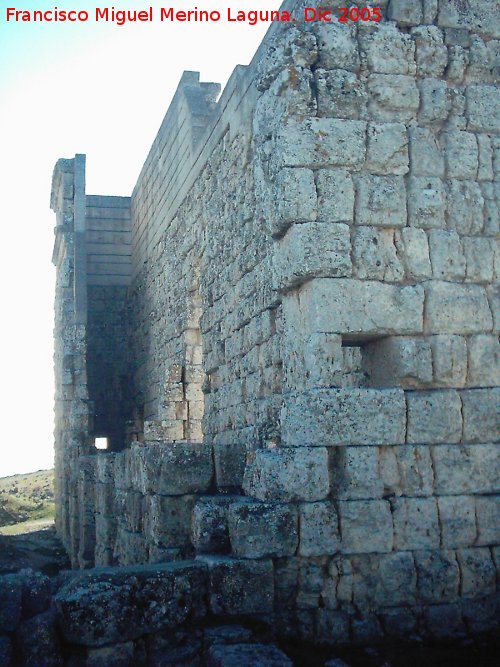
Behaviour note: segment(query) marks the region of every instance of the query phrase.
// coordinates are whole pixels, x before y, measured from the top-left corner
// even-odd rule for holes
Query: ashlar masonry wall
[[[498,270],[500,143],[500,9],[487,1],[381,1],[382,22],[274,24],[248,68],[237,68],[217,103],[218,86],[199,82],[198,74],[185,72],[129,202],[126,198],[86,198],[87,220],[121,219],[113,249],[107,234],[83,249],[71,215],[58,258],[56,367],[61,388],[64,382],[63,339],[82,302],[80,385],[73,369],[71,388],[57,407],[58,525],[75,565],[143,563],[196,558],[208,568],[210,614],[256,616],[281,633],[321,642],[368,641],[386,636],[462,636],[492,628],[498,615],[500,560]],[[78,199],[62,183],[77,179],[79,156],[56,167],[53,206],[57,211],[78,210]],[[80,404],[78,448],[68,447],[75,411]],[[112,451],[96,453],[92,439],[109,436]],[[98,266],[105,280],[96,283],[90,268]],[[82,252],[87,272],[77,272]],[[67,265],[74,280],[66,286]]]

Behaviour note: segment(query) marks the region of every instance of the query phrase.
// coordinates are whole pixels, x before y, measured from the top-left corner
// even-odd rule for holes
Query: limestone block
[[[356,179],[356,224],[360,225],[379,226],[392,228],[405,226],[407,221],[406,206],[406,192],[403,178],[399,176],[378,176],[363,174]]]
[[[430,338],[432,353],[434,376],[434,381],[437,386],[452,387],[461,387],[465,386],[467,375],[467,348],[465,338],[461,336],[445,335],[437,335]]]
[[[342,278],[336,279],[316,279],[303,285],[295,296],[284,303],[288,321],[295,321],[304,332],[311,333],[322,332],[350,334],[352,338],[372,335],[403,334],[411,335],[421,333],[423,324],[423,289],[419,286],[398,286],[372,281],[361,281]]]
[[[144,438],[148,441],[153,442],[182,440],[184,436],[183,423],[181,420],[170,419],[172,420],[146,421],[144,423]],[[183,396],[183,392],[182,394],[176,394],[175,398],[171,395],[168,400],[182,400]]]
[[[390,23],[378,23],[374,31],[367,34],[360,33],[360,43],[362,51],[364,51],[368,66],[371,71],[384,74],[415,74],[416,70],[415,63],[415,45],[410,36],[399,31],[395,25]]]
[[[315,83],[317,91],[318,109],[319,116],[352,119],[363,118],[365,112],[367,97],[365,85],[356,74],[347,70],[337,69],[331,70],[317,69],[314,73]]]
[[[416,52],[417,74],[422,77],[438,77],[442,76],[447,65],[448,59],[447,49],[444,43],[443,36],[443,32],[438,28],[434,26],[419,26],[411,30],[411,36],[415,40]]]
[[[315,222],[294,225],[290,228],[284,238],[276,242],[274,247],[275,289],[285,289],[304,282],[315,277],[326,277],[349,276],[352,272],[350,252],[351,247],[349,227],[342,223]]]
[[[392,336],[367,344],[363,351],[363,362],[364,368],[369,377],[370,385],[374,387],[391,387],[416,388],[424,386],[432,382],[432,361],[431,348],[428,340],[398,336]]]
[[[195,496],[187,495],[172,497],[167,497],[156,495],[146,496],[145,502],[144,523],[144,534],[148,540],[162,547],[182,547],[190,545],[190,529],[191,517],[195,502]]]
[[[468,129],[474,131],[494,133],[500,132],[500,92],[495,86],[479,85],[472,85],[467,88],[466,96],[467,100],[467,107]]]
[[[475,503],[473,496],[441,496],[437,498],[440,524],[441,528],[441,538],[443,547],[448,548],[452,548],[467,547],[475,543],[477,535]]]
[[[414,127],[409,129],[410,146],[410,158],[411,174],[414,176],[422,176],[427,177],[431,176],[438,177],[444,177],[444,156],[435,136],[431,130],[427,128]]]
[[[276,179],[276,193],[278,212],[278,217],[276,227],[272,229],[274,233],[279,233],[287,228],[291,223],[315,220],[317,216],[317,194],[312,170],[301,168],[287,168],[280,170]]]
[[[484,199],[479,185],[476,182],[452,180],[450,186],[448,193],[448,224],[449,228],[455,230],[460,234],[475,235],[480,234],[483,228],[484,220],[483,215]]]
[[[348,171],[340,169],[321,169],[316,172],[316,184],[318,196],[318,219],[328,222],[344,222],[351,223],[353,219],[354,203],[354,189],[351,175]]]
[[[353,241],[353,255],[355,275],[359,278],[395,282],[400,281],[404,275],[404,270],[397,256],[394,241],[394,231],[390,229],[380,229],[362,226],[356,229]]]
[[[123,568],[101,568],[79,574],[59,590],[54,599],[57,622],[63,638],[68,642],[82,646],[100,646],[132,640],[143,635],[175,628],[189,618],[201,619],[206,613],[206,568],[202,563],[190,563],[145,565]]]
[[[232,551],[235,557],[243,558],[283,557],[294,555],[298,545],[298,513],[296,508],[291,505],[272,503],[273,504],[263,503],[235,502],[228,508],[228,525]]]
[[[493,318],[493,331],[498,332],[500,331],[500,286],[496,283],[488,288],[487,289],[488,300],[491,311]]]
[[[134,654],[134,642],[124,642],[116,643],[111,646],[87,649],[86,664],[87,667],[99,667],[100,665],[109,664],[122,665],[133,664]]]
[[[354,25],[343,25],[336,23],[327,23],[323,24],[318,22],[314,27],[318,45],[319,57],[319,61],[321,66],[328,70],[340,68],[354,72],[358,71],[360,64],[357,41],[356,40],[356,30]]]
[[[457,0],[441,0],[439,6],[438,25],[448,28],[465,28],[492,37],[500,38],[500,8],[493,4],[488,0],[475,0],[467,5],[466,11],[461,3]]]
[[[408,278],[414,280],[422,280],[430,277],[432,272],[430,261],[428,238],[424,230],[416,227],[407,227],[395,232],[395,239],[396,247],[404,265]]]
[[[442,445],[431,448],[434,466],[435,480],[435,492],[444,495],[500,492],[500,464],[499,447],[495,444],[475,444],[473,445]]]
[[[409,223],[411,226],[423,228],[443,228],[445,225],[445,212],[446,196],[442,180],[435,177],[411,177],[409,182],[408,197],[408,209]]]
[[[96,512],[104,516],[110,517],[113,516],[114,512],[115,490],[113,484],[101,484],[97,483],[95,487],[95,508]]]
[[[197,559],[208,567],[209,577],[209,607],[212,614],[231,616],[240,616],[248,614],[264,614],[271,613],[273,609],[274,586],[273,577],[273,564],[271,560],[253,560],[231,559],[226,557],[204,556]]]
[[[366,170],[374,174],[379,174],[385,176],[390,174],[403,175],[407,173],[409,169],[408,144],[408,138],[405,124],[400,123],[379,123],[368,125],[367,139],[368,139],[366,159]]]
[[[467,342],[468,356],[468,369],[467,382],[468,386],[474,386],[483,387],[500,385],[500,343],[498,337],[494,335],[476,335],[469,338]]]
[[[262,667],[292,667],[293,664],[286,654],[273,645],[265,644],[220,644],[216,643],[208,649],[206,663],[206,667],[241,667],[241,665],[258,665]]]
[[[101,550],[106,550],[113,551],[116,535],[117,525],[116,518],[110,518],[97,514],[95,518],[96,546]]]
[[[337,513],[334,505],[330,502],[317,502],[315,503],[304,503],[300,505],[300,537],[299,554],[302,556],[318,556],[334,554],[339,550],[340,542]]]
[[[397,121],[402,122],[411,120],[417,116],[420,98],[419,91],[413,77],[396,74],[371,74],[368,78],[368,109],[374,119],[378,121]]]
[[[470,132],[465,132],[456,131],[445,133],[444,138],[446,148],[445,152],[447,173],[447,178],[465,179],[473,180],[477,178],[478,166],[478,146],[476,136]]]
[[[429,234],[429,243],[431,264],[434,278],[441,280],[460,280],[465,277],[466,269],[466,263],[463,246],[459,236],[456,232],[437,229],[432,229]]]
[[[371,446],[349,446],[334,448],[331,453],[331,473],[332,497],[346,500],[380,498],[383,494],[385,480],[379,470],[379,448]]]
[[[323,609],[318,609],[317,624],[317,632],[318,640],[322,642],[329,643],[335,638],[342,642],[348,642],[349,638],[349,617],[346,611]],[[349,667],[341,658],[336,658],[325,662],[325,667]]]
[[[435,604],[441,602],[448,602],[456,598],[459,592],[460,574],[458,564],[453,551],[437,550],[430,551],[419,551],[415,553],[415,563],[417,572],[418,592],[419,600],[425,603]]]
[[[415,634],[417,627],[417,620],[415,615],[412,610],[404,607],[396,607],[396,608],[384,610],[382,614],[382,621],[385,629],[388,636],[395,639],[400,640],[405,637],[409,637]]]
[[[330,446],[374,444],[373,445],[404,443],[406,421],[404,395],[402,391],[397,389],[340,389],[320,388],[289,396],[285,400],[281,418],[283,440],[287,445],[300,446],[306,445],[319,447]]]
[[[493,322],[491,313],[484,288],[478,285],[464,285],[435,281],[427,287],[425,331],[429,333],[441,333],[460,334],[488,332],[492,330]]]
[[[449,47],[448,54],[448,67],[446,73],[448,80],[453,83],[460,84],[463,82],[466,69],[469,63],[469,52],[460,45],[454,45]]]
[[[383,500],[353,500],[351,501],[338,501],[338,507],[341,536],[341,547],[342,553],[380,553],[392,551],[393,546],[393,525],[390,507],[389,503]]]
[[[461,392],[464,425],[463,440],[466,442],[480,442],[497,441],[500,437],[500,386],[495,388],[477,389],[466,390]]]
[[[178,442],[169,444],[159,443],[147,443],[152,455],[149,459],[148,470],[148,491],[165,495],[181,495],[205,490],[210,486],[213,475],[213,463],[211,449],[205,443]]]
[[[191,540],[197,553],[210,553],[215,554],[228,553],[230,549],[229,536],[227,522],[227,515],[228,507],[234,499],[230,496],[207,496],[197,500],[192,513],[191,522]]]
[[[394,548],[400,550],[431,549],[438,548],[440,543],[440,534],[436,498],[393,498],[391,502],[394,525]]]
[[[326,498],[330,489],[328,471],[327,450],[322,447],[305,447],[301,446],[297,448],[278,448],[257,450],[246,468],[243,485],[246,494],[262,500],[278,500],[287,501],[302,500],[310,502]]]
[[[342,381],[343,361],[343,349],[341,345],[342,339],[339,335],[322,333],[312,334],[303,340],[291,333],[292,340],[285,339],[283,354],[283,361],[285,372],[285,385],[291,389],[300,390],[305,387],[332,386],[340,386]]]
[[[370,555],[353,556],[350,560],[354,572],[353,591],[353,601],[357,607],[363,609],[365,613],[370,609],[395,605],[410,604],[414,603],[416,598],[416,571],[411,553],[399,552],[401,553],[385,553]]]
[[[394,450],[397,462],[400,480],[400,491],[402,495],[418,497],[421,496],[427,497],[433,494],[434,475],[431,455],[427,445],[421,446],[398,446]]]
[[[419,25],[423,19],[423,11],[422,0],[390,0],[387,17],[400,25],[406,26]]]
[[[494,246],[491,239],[478,237],[464,237],[463,242],[464,251],[466,262],[466,279],[475,282],[492,282],[494,274]]]
[[[437,390],[433,391],[426,391],[406,392],[408,409],[407,442],[417,444],[450,443],[459,442],[462,434],[462,415],[461,410],[462,406],[458,392],[450,390]]]
[[[62,651],[56,630],[53,614],[48,611],[43,613],[22,621],[16,633],[16,644],[19,648],[20,658],[21,664],[32,665],[36,665],[40,664],[47,665],[60,666],[64,664]]]
[[[112,484],[114,480],[114,465],[115,453],[110,452],[96,454],[96,482],[106,484]]]
[[[451,94],[446,82],[439,79],[431,78],[418,80],[418,86],[420,94],[420,109],[418,115],[419,124],[424,125],[440,125],[447,119],[451,109]]]
[[[457,551],[457,557],[461,571],[461,596],[473,598],[485,596],[495,591],[495,584],[496,572],[489,548],[484,547],[465,549]]]
[[[276,149],[274,158],[278,166],[285,167],[323,167],[334,166],[355,168],[361,166],[365,157],[365,145],[366,123],[362,121],[327,118],[320,118],[310,117],[303,121],[289,120],[287,124],[282,125],[276,140]]]
[[[476,497],[476,511],[478,530],[477,545],[496,545],[500,543],[500,496],[496,495],[490,496]]]

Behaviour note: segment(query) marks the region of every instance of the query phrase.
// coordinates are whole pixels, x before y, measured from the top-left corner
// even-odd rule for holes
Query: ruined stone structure
[[[184,73],[131,197],[90,196],[85,193],[85,157],[58,161],[53,177],[52,207],[56,213],[56,429],[57,527],[75,567],[163,563],[158,570],[198,579],[189,589],[206,591],[209,616],[255,616],[284,636],[292,634],[317,642],[368,641],[385,636],[458,636],[490,629],[498,616],[500,565],[499,348],[498,249],[500,182],[500,8],[487,0],[380,0],[382,22],[274,24],[248,67],[237,67],[218,101],[219,86]],[[108,439],[105,452],[94,447],[98,438]],[[285,3],[298,13],[299,2]]]

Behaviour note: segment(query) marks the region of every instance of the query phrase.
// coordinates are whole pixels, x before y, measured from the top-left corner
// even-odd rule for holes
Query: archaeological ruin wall
[[[86,195],[84,155],[56,163],[51,204],[56,213],[56,465],[57,527],[75,567],[195,560],[206,570],[209,612],[216,616],[253,616],[270,623],[279,633],[316,641],[368,641],[385,636],[461,636],[491,628],[498,617],[500,565],[499,350],[498,270],[500,151],[500,9],[485,0],[381,0],[382,22],[274,24],[248,67],[237,67],[218,100],[219,85],[200,82],[197,73],[185,72],[130,198]],[[96,450],[96,439],[107,439],[107,450]]]

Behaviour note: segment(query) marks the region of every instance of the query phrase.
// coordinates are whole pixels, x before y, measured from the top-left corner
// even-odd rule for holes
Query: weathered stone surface
[[[326,499],[330,489],[328,471],[327,450],[322,447],[301,447],[295,448],[277,448],[265,450],[257,450],[245,470],[244,489],[247,494],[262,500],[291,501],[298,500],[313,501]]]
[[[369,174],[363,174],[356,179],[357,191],[355,224],[363,225],[387,227],[391,228],[405,226],[407,221],[406,208],[406,194],[403,177],[399,176],[376,176]]]
[[[321,69],[317,69],[314,74],[317,88],[318,110],[320,116],[351,119],[358,119],[364,116],[367,96],[364,84],[356,74],[350,71],[337,69],[330,71]]]
[[[444,445],[436,446],[431,448],[435,477],[435,489],[436,493],[445,495],[454,494],[491,493],[500,491],[500,461],[498,444],[475,444],[473,445]]]
[[[309,169],[298,168],[292,169],[287,168],[280,171],[277,178],[276,186],[279,205],[278,209],[279,227],[276,231],[285,228],[290,224],[296,222],[303,222],[315,220],[317,216],[317,196],[313,171]]]
[[[311,281],[300,288],[294,299],[287,300],[284,305],[286,318],[299,327],[303,326],[310,333],[325,332],[358,335],[362,340],[362,336],[395,334],[399,335],[421,333],[423,326],[423,289],[419,286],[396,286],[373,281],[361,281],[343,278],[335,279],[324,278]]]
[[[16,629],[21,617],[22,583],[17,575],[5,575],[0,577],[0,632],[11,632]]]
[[[395,488],[400,488],[402,495],[411,496],[427,496],[431,495],[433,491],[434,475],[431,454],[427,445],[420,446],[399,446],[393,450],[397,461],[397,466],[399,478]],[[390,483],[386,486],[391,489]]]
[[[419,106],[419,90],[412,77],[396,74],[371,74],[368,79],[368,89],[369,95],[368,108],[373,118],[378,121],[408,121],[416,117]]]
[[[174,443],[148,444],[148,477],[147,490],[164,495],[182,495],[206,490],[210,486],[213,475],[213,461],[210,448],[203,443],[178,442]]]
[[[397,550],[430,549],[439,547],[440,539],[437,505],[434,498],[396,498],[391,501],[393,519],[394,523],[394,545]]]
[[[461,595],[465,597],[475,598],[490,594],[495,591],[495,568],[489,548],[480,547],[460,550],[457,551],[457,558],[461,571]]]
[[[465,28],[471,30],[478,31],[479,33],[499,38],[500,34],[499,22],[500,20],[500,11],[498,7],[494,6],[487,0],[476,0],[465,7],[457,0],[441,0],[439,6],[438,25],[448,28]]]
[[[197,561],[203,562],[208,567],[209,577],[209,607],[211,612],[216,615],[239,616],[250,614],[266,614],[271,612],[273,608],[274,585],[273,580],[273,565],[271,560],[245,560],[220,557],[200,556]]]
[[[500,496],[494,495],[495,496],[476,497],[476,512],[478,531],[477,541],[476,544],[481,545],[494,545],[500,543]]]
[[[453,391],[433,391],[431,392],[408,392],[406,395],[408,407],[408,421],[407,442],[416,444],[451,443],[460,441],[462,434],[462,406],[459,394]]]
[[[439,386],[452,387],[461,387],[466,384],[467,376],[467,349],[466,340],[463,336],[440,335],[430,337],[430,341],[432,352],[432,357],[434,380],[435,384]]]
[[[168,497],[156,495],[146,497],[144,523],[144,534],[148,541],[160,546],[169,548],[174,547],[185,547],[190,545],[190,527],[191,517],[195,503],[195,497],[191,495]]]
[[[376,124],[369,124],[367,132],[367,139],[366,168],[368,172],[385,176],[389,174],[399,175],[403,175],[407,173],[409,169],[408,138],[405,124],[399,123],[378,123]]]
[[[394,239],[394,231],[390,229],[381,229],[370,227],[359,227],[355,232],[353,243],[354,274],[361,279],[372,279],[390,282],[396,282],[404,278],[404,269],[397,255]]]
[[[441,496],[437,498],[439,517],[441,528],[441,536],[443,548],[454,548],[465,547],[471,544],[475,543],[477,535],[475,502],[473,497],[460,495],[461,496]]]
[[[64,639],[75,644],[87,646],[98,646],[131,640],[147,633],[169,628],[174,628],[189,618],[201,618],[205,612],[204,596],[206,589],[206,566],[200,563],[145,565],[136,567],[104,568],[78,575],[58,592],[54,599],[58,626]]]
[[[354,189],[351,175],[348,170],[338,169],[321,169],[316,172],[316,185],[318,197],[318,219],[328,222],[344,222],[351,223],[353,219],[354,201]]]
[[[255,644],[234,644],[230,645],[215,645],[208,649],[206,667],[240,667],[243,665],[258,665],[264,667],[292,667],[292,662],[283,652],[273,645]]]
[[[447,333],[452,334],[490,332],[493,325],[492,317],[484,289],[478,285],[462,285],[435,281],[427,287],[425,331],[429,333]]]
[[[191,528],[191,540],[197,553],[209,553],[216,554],[229,552],[230,546],[227,519],[227,514],[230,504],[235,500],[231,497],[213,497],[207,496],[197,500],[192,513]]]
[[[382,500],[354,500],[352,501],[338,501],[338,508],[340,524],[342,553],[366,553],[389,552],[393,547],[393,524],[389,502]]]
[[[371,446],[348,446],[331,449],[331,459],[330,463],[332,486],[332,497],[349,500],[354,499],[366,499],[382,497],[385,480],[379,468],[379,448]]]
[[[439,280],[461,281],[465,277],[466,269],[466,262],[463,245],[458,234],[454,231],[436,230],[431,230],[429,234],[429,242],[431,263],[434,277]]]
[[[425,230],[413,227],[408,227],[400,230],[396,230],[395,237],[396,247],[400,256],[407,275],[410,279],[419,280],[430,278],[432,270],[430,260],[428,239]]]
[[[87,649],[86,663],[86,667],[100,667],[103,665],[109,665],[113,667],[128,667],[133,664],[134,658],[134,645],[132,641],[128,642],[118,643],[111,646]]]
[[[22,583],[22,608],[24,617],[34,614],[38,614],[45,611],[49,607],[51,596],[51,579],[42,573],[28,569],[19,571],[18,576]]]
[[[434,177],[422,177],[412,176],[409,183],[408,198],[408,209],[409,223],[411,226],[424,228],[441,228],[445,226],[445,193],[443,184],[441,179]]]
[[[314,503],[304,503],[300,505],[300,537],[299,554],[302,556],[320,556],[334,553],[338,551],[340,546],[340,539],[337,513],[334,505],[330,502],[318,502]]]
[[[428,340],[418,338],[398,337],[391,336],[365,346],[363,356],[363,364],[365,371],[369,376],[370,385],[376,387],[391,387],[416,388],[428,385],[432,382],[433,376],[431,348]]]
[[[330,446],[374,444],[394,444],[404,441],[406,421],[404,395],[400,389],[355,389],[320,389],[295,394],[286,399],[282,414],[282,438],[287,445],[300,446],[304,445],[324,447]]]
[[[463,408],[464,428],[463,438],[465,442],[478,442],[497,441],[500,437],[500,388],[492,388],[488,389],[479,389],[463,391],[461,394]]]
[[[228,510],[228,525],[232,551],[236,557],[245,558],[281,557],[294,555],[298,544],[298,516],[297,509],[290,505],[274,503],[256,503],[243,502],[232,504]]]
[[[51,612],[45,612],[22,622],[21,623],[16,633],[16,638],[24,664],[29,665],[41,665],[48,667],[62,667],[64,664],[63,653],[56,633],[53,615]]]
[[[479,85],[472,85],[467,88],[467,105],[468,129],[473,131],[490,132],[499,132],[500,128],[500,95],[498,89],[493,86]]]
[[[283,239],[276,243],[274,256],[275,274],[275,288],[280,289],[286,289],[316,277],[350,276],[352,272],[351,257],[351,245],[348,225],[339,223],[335,224],[324,222],[311,222],[292,226]]]

